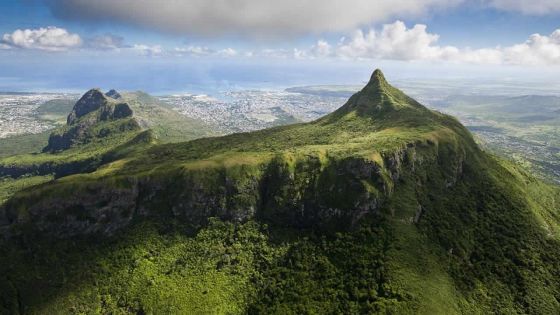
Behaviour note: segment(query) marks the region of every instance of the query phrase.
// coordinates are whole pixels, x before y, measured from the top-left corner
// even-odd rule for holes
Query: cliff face
[[[257,164],[228,166],[224,165],[144,176],[127,176],[78,184],[62,183],[53,187],[46,186],[38,190],[34,197],[16,198],[7,203],[4,216],[9,225],[21,225],[32,224],[45,233],[59,237],[66,237],[96,233],[110,235],[129,224],[135,218],[155,216],[172,216],[196,225],[204,225],[209,217],[214,217],[241,222],[251,219],[260,219],[280,225],[304,228],[350,229],[364,216],[374,214],[389,200],[393,197],[394,187],[399,185],[403,176],[415,178],[415,189],[431,189],[427,169],[433,177],[443,179],[437,181],[438,189],[450,188],[460,179],[465,158],[465,150],[447,152],[449,143],[416,142],[385,155],[378,161],[355,157],[337,159],[322,155],[285,156],[279,155]],[[61,191],[73,191],[61,199]],[[411,219],[419,221],[419,215]]]
[[[107,96],[97,89],[92,89],[81,97],[74,106],[72,111],[68,116],[66,126],[57,130],[50,135],[48,144],[43,151],[50,152],[65,150],[77,145],[91,142],[93,139],[106,137],[115,132],[124,132],[137,130],[141,129],[138,123],[132,119],[110,128],[102,128],[100,124],[132,117],[133,111],[127,103],[117,103],[120,96],[116,91],[112,90],[111,96]]]

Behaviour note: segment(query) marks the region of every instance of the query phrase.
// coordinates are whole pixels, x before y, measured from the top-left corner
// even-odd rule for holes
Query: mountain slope
[[[174,142],[181,142],[203,137],[213,136],[217,134],[212,127],[207,125],[203,122],[186,116],[179,113],[169,105],[150,95],[140,91],[119,94],[122,99],[128,102],[133,110],[136,118],[142,127],[153,131],[159,142],[165,143]]]
[[[157,142],[165,142],[183,141],[212,134],[212,130],[201,122],[181,115],[164,103],[142,92],[124,93],[124,96],[113,89],[104,95],[99,89],[92,89],[87,92],[66,112],[65,125],[40,135],[23,135],[3,140],[2,144],[7,145],[6,151],[17,152],[34,152],[27,154],[8,154],[0,159],[0,178],[5,189],[0,189],[0,203],[17,191],[53,177],[59,177],[82,172],[89,172],[127,152],[141,150],[147,145]],[[43,113],[61,113],[60,103],[46,103]]]
[[[560,310],[560,250],[559,189],[539,182],[514,166],[479,151],[469,132],[454,118],[429,110],[388,84],[377,69],[368,84],[337,111],[314,122],[182,143],[160,145],[126,154],[92,173],[69,176],[17,193],[0,210],[0,226],[6,238],[1,246],[0,274],[4,275],[0,305],[15,313],[101,312],[166,313],[344,313],[487,314],[554,314]]]
[[[130,106],[126,102],[118,101],[108,97],[97,89],[91,89],[78,100],[67,118],[67,123],[51,132],[46,145],[40,154],[24,154],[7,157],[0,160],[0,177],[10,177],[16,180],[21,177],[53,175],[59,177],[71,174],[91,171],[110,160],[112,155],[127,148],[142,147],[155,141],[151,131],[142,130]]]

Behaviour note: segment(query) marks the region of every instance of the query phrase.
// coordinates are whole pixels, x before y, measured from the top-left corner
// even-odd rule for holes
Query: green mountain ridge
[[[536,180],[515,166],[480,151],[469,132],[453,117],[429,110],[387,83],[381,71],[375,70],[369,83],[335,112],[313,122],[181,143],[151,144],[136,150],[122,150],[113,160],[90,173],[68,176],[18,192],[0,208],[0,230],[6,239],[0,245],[0,274],[6,279],[0,287],[0,306],[10,313],[275,313],[504,314],[556,314],[560,309],[560,190]]]

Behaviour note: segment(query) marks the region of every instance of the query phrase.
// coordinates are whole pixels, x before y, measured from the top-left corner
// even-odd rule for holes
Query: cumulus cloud
[[[552,14],[560,12],[560,1],[556,0],[491,0],[486,0],[487,4],[492,7],[503,10],[520,12],[526,14],[537,15],[541,15]]]
[[[437,59],[446,58],[448,54],[456,54],[456,48],[452,47],[443,47],[435,45],[439,38],[438,35],[426,32],[426,25],[418,24],[409,29],[406,26],[401,20],[394,23],[384,25],[380,33],[373,29],[366,33],[361,30],[355,31],[351,38],[342,40],[337,49],[337,55],[349,58],[369,58],[390,59],[405,60],[428,59]]]
[[[459,63],[524,65],[560,65],[560,28],[548,36],[537,34],[532,35],[524,42],[513,46],[476,49],[462,47],[437,45],[440,35],[428,32],[427,25],[417,24],[409,28],[401,20],[390,24],[385,24],[379,30],[373,29],[367,31],[355,30],[349,37],[343,37],[337,42],[332,44],[325,40],[319,40],[313,45],[307,49],[297,48],[290,49],[280,48],[240,51],[229,48],[219,50],[201,46],[187,46],[174,49],[174,54],[181,56],[193,56],[200,57],[209,56],[259,58],[301,59],[318,59],[322,58],[349,59],[370,59],[387,60],[453,62]]]
[[[560,65],[560,29],[556,29],[550,36],[546,36],[538,34],[531,35],[527,41],[523,43],[509,47],[503,49],[504,60],[506,63],[517,64],[527,64],[532,65],[553,64]]]
[[[312,46],[310,50],[310,54],[311,56],[320,57],[326,57],[331,56],[332,52],[332,48],[330,44],[327,41],[323,40],[318,40],[316,44]]]
[[[66,19],[118,22],[178,34],[272,36],[298,34],[310,32],[345,31],[371,23],[381,22],[396,16],[401,18],[420,15],[434,9],[442,9],[455,6],[464,0],[336,0],[332,1],[316,0],[279,0],[238,0],[234,1],[214,0],[191,0],[187,1],[167,0],[115,0],[51,0],[47,2],[55,15]]]
[[[427,25],[418,24],[409,29],[402,21],[397,21],[391,24],[386,24],[379,30],[372,29],[366,32],[357,29],[349,38],[343,37],[335,47],[322,40],[299,56],[318,57],[335,57],[347,59],[384,59],[412,61],[417,60],[461,62],[483,64],[545,65],[553,65],[560,64],[560,29],[555,31],[549,36],[537,34],[531,35],[528,40],[523,43],[507,47],[499,47],[479,49],[461,48],[453,46],[438,46],[439,35],[427,32]]]
[[[185,47],[176,47],[174,50],[175,54],[181,56],[194,56],[196,57],[209,56],[232,57],[238,55],[238,53],[235,49],[231,48],[227,48],[219,50],[215,50],[204,46],[187,46]]]
[[[8,33],[3,35],[1,43],[5,46],[17,48],[34,49],[50,51],[63,51],[81,46],[82,44],[82,40],[79,35],[70,33],[66,29],[50,26],[45,28],[17,30],[10,34]]]

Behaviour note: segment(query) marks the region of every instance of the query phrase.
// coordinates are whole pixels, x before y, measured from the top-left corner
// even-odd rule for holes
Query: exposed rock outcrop
[[[80,118],[106,105],[108,101],[107,97],[98,89],[94,88],[85,93],[76,103],[73,108],[72,112],[68,116],[67,121],[67,125],[71,125],[77,121]]]
[[[112,89],[105,94],[105,95],[114,99],[117,99],[122,98],[121,94],[116,91],[117,90]]]
[[[127,103],[118,103],[113,97],[120,98],[120,94],[112,89],[111,98],[104,94],[98,89],[91,89],[83,95],[75,105],[72,111],[68,116],[67,121],[67,125],[55,131],[50,135],[48,145],[44,148],[43,152],[51,152],[65,150],[79,144],[87,143],[99,137],[107,137],[112,132],[121,132],[141,129],[139,125],[135,120],[131,120],[122,124],[111,130],[111,128],[100,128],[100,123],[105,122],[132,117],[133,111]]]

